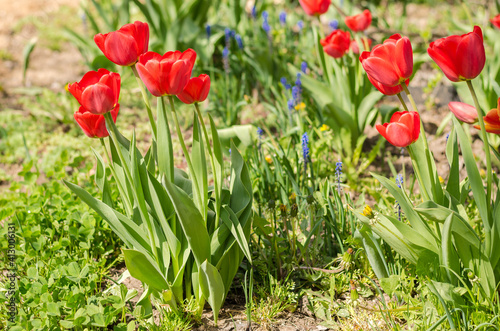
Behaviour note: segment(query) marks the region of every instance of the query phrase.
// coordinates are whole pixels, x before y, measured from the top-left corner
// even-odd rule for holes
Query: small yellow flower
[[[481,177],[485,177],[486,175],[486,171],[484,169],[480,169],[480,175]]]
[[[320,127],[320,131],[324,132],[325,131],[329,130],[330,129],[328,125],[324,124]]]
[[[290,203],[295,203],[296,199],[296,195],[293,191],[289,197],[289,200],[292,202]]]
[[[442,184],[446,183],[445,182],[444,180],[441,176],[437,177],[439,178],[439,182]]]
[[[265,159],[270,165],[272,163],[272,159],[271,156],[267,155],[266,157],[265,155]]]
[[[66,93],[67,92],[69,92],[69,84],[68,82],[65,86]]]
[[[366,205],[363,210],[362,216],[363,215],[367,217],[372,218],[374,217],[372,208],[368,205]]]
[[[296,106],[295,105],[295,110],[299,111],[303,109],[305,109],[305,104],[306,103],[302,102],[301,103]]]
[[[250,97],[248,95],[244,95],[244,100],[248,103],[252,102],[251,101]]]

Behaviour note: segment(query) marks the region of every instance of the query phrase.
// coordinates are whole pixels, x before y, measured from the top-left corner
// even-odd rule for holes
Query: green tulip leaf
[[[464,161],[469,179],[475,202],[478,208],[486,232],[490,232],[492,223],[490,220],[489,209],[488,205],[490,202],[486,201],[486,196],[483,182],[478,169],[472,150],[470,142],[460,124],[456,118],[453,118],[454,127],[457,132]]]
[[[202,263],[206,260],[210,260],[210,242],[208,232],[202,216],[191,198],[182,190],[170,182],[166,181],[164,184],[167,192],[171,200],[182,228],[198,265]]]
[[[225,295],[225,290],[224,283],[216,267],[215,267],[207,261],[204,261],[201,265],[199,271],[199,278],[200,286],[204,295],[211,307],[214,313],[214,321],[217,326],[217,324],[219,311],[223,303]]]
[[[145,283],[150,287],[160,292],[169,288],[169,286],[165,279],[155,265],[149,260],[147,256],[136,250],[128,249],[123,249],[123,252],[126,266],[129,271],[131,276]]]

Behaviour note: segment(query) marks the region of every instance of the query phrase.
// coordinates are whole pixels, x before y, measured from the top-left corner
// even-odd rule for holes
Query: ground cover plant
[[[2,264],[0,326],[12,330],[207,330],[337,329],[342,330],[498,330],[500,326],[500,178],[500,101],[499,72],[500,2],[378,2],[321,0],[277,1],[164,1],[108,0],[87,2],[53,12],[57,19],[24,18],[16,29],[31,24],[43,33],[14,55],[0,52],[0,57],[20,78],[18,85],[3,80],[0,118],[0,221]],[[45,60],[70,47],[79,66],[41,64],[61,76],[72,71],[58,86],[30,86],[44,49],[51,49]],[[447,12],[450,19],[437,19],[438,14]]]

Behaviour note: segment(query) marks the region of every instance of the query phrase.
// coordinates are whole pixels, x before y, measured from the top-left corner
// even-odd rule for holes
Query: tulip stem
[[[127,214],[128,216],[132,215],[132,207],[128,198],[125,193],[125,191],[122,186],[120,181],[117,176],[112,162],[109,156],[107,148],[103,138],[100,138],[101,145],[103,146],[104,152],[111,171],[112,175],[115,179],[119,190],[126,208]]]
[[[137,188],[134,183],[130,170],[129,166],[127,162],[124,157],[121,149],[122,147],[118,141],[116,133],[117,129],[114,125],[114,121],[113,120],[110,112],[108,112],[104,115],[108,130],[108,131],[112,140],[115,145],[118,155],[123,167],[126,177],[130,184],[134,189],[132,189],[133,196],[135,201],[139,207],[139,211],[142,218],[145,222],[148,228],[150,237],[150,243],[153,256],[158,264],[158,266],[161,266],[155,240],[155,235],[147,210],[141,209],[141,204],[136,190]],[[136,148],[135,146],[131,146],[131,148]]]
[[[438,196],[435,185],[435,180],[437,175],[438,174],[434,172],[431,159],[431,154],[429,148],[428,142],[426,136],[422,118],[419,115],[420,121],[420,128],[422,140],[423,140],[425,156],[427,163],[428,170],[428,174],[431,180],[432,186],[432,190],[434,194],[436,199]],[[412,106],[413,111],[418,112],[416,104],[405,82],[404,81],[401,85],[407,96]],[[420,182],[422,191],[425,192],[427,188],[423,186],[423,182]],[[427,191],[426,196],[428,197]],[[413,168],[418,168],[417,166]]]
[[[370,48],[368,38],[367,39],[366,35],[363,35],[362,42],[363,40],[363,44],[365,51],[370,51]],[[361,55],[361,50],[360,53]]]
[[[141,91],[142,96],[145,103],[149,119],[151,126],[152,131],[154,140],[158,139],[157,138],[157,130],[156,123],[153,116],[149,99],[143,83],[137,71],[135,64],[130,67],[132,70],[135,76]]]
[[[412,106],[413,111],[417,112],[418,114],[418,110],[415,102],[408,88],[405,83],[404,81],[401,85],[407,96]],[[429,149],[427,139],[426,137],[422,119],[419,115],[420,119],[421,133],[422,133],[425,150],[428,151]]]
[[[492,175],[491,160],[490,151],[490,147],[485,126],[483,117],[484,115],[481,110],[479,104],[474,88],[470,79],[466,81],[474,102],[478,116],[478,120],[480,125],[485,154],[486,154],[487,178],[487,205],[488,215],[490,215],[491,203],[491,197]]]
[[[168,98],[170,103],[172,113],[176,128],[176,132],[177,134],[186,159],[190,175],[192,177],[193,185],[193,192],[195,201],[197,204],[200,211],[203,215],[207,215],[203,211],[205,210],[206,206],[203,205],[202,201],[203,201],[201,193],[199,190],[198,180],[195,171],[189,154],[186,146],[184,140],[181,129],[179,123],[175,108],[173,96],[168,94]]]
[[[205,137],[209,153],[212,171],[213,175],[215,195],[217,209],[216,212],[215,228],[217,229],[219,225],[220,215],[220,201],[219,186],[220,184],[217,177],[215,167],[215,159],[212,148],[210,142],[207,130],[199,107],[199,103],[195,101],[194,105],[198,116],[201,123],[202,127]]]
[[[397,93],[397,96],[403,107],[405,111],[408,111],[408,109],[405,102],[404,101],[404,100],[401,95],[401,93]]]
[[[412,150],[412,146],[410,145],[408,146],[408,150],[411,160],[412,160],[413,168],[417,177],[419,184],[422,186],[423,182],[423,178],[420,172],[418,165],[413,161],[416,160],[414,154]],[[423,195],[426,200],[431,200],[429,196],[425,187],[421,187],[420,188]]]

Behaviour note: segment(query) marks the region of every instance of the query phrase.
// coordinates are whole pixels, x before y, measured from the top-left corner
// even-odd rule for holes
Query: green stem
[[[438,193],[437,195],[435,184],[436,186],[435,178],[435,174],[437,177],[437,173],[434,173],[432,164],[431,159],[431,155],[428,143],[426,136],[422,118],[419,115],[420,121],[420,131],[421,131],[420,135],[422,138],[424,145],[424,151],[426,159],[428,170],[428,175],[431,180],[432,186],[431,188],[434,194],[434,198],[438,200]],[[405,82],[404,81],[401,85],[411,103],[412,107],[415,112],[419,113],[415,102]],[[421,187],[422,191],[424,191],[427,189],[425,187]]]
[[[115,145],[119,158],[121,162],[128,181],[133,189],[132,190],[136,203],[140,206],[139,200],[137,194],[129,167],[123,155],[120,144],[117,137],[117,129],[114,125],[114,121],[113,120],[110,112],[104,114],[104,115],[109,134]],[[150,234],[150,242],[153,255],[157,262],[159,267],[161,266],[158,253],[154,235],[151,222],[148,216],[147,211],[144,211],[143,208],[139,208],[140,213],[142,217],[146,223]],[[132,148],[136,148],[133,145]]]
[[[491,203],[492,172],[491,161],[490,147],[487,134],[484,123],[483,114],[480,108],[478,100],[473,86],[471,80],[467,80],[467,84],[471,94],[474,101],[474,105],[475,105],[478,116],[478,120],[480,125],[485,154],[486,154],[487,178],[487,205],[488,217],[490,217]],[[489,220],[486,221],[489,222]]]
[[[365,51],[370,51],[370,49],[368,39],[364,34],[362,39],[363,43],[363,44]],[[360,52],[361,54],[361,51]]]
[[[414,111],[418,113],[419,113],[415,102],[408,88],[404,82],[401,85],[407,96],[412,106],[413,110]],[[424,129],[422,118],[419,116],[420,117],[421,135],[423,136],[424,146],[427,153],[429,149],[427,140]]]
[[[198,180],[192,164],[191,158],[184,141],[183,135],[181,130],[175,108],[173,96],[172,95],[168,95],[169,100],[174,121],[176,128],[176,132],[178,136],[183,152],[185,156],[189,171],[191,177],[193,182],[193,192],[195,195],[195,202],[197,202],[200,211],[202,211],[204,207],[202,204],[201,193],[199,190]]]
[[[121,184],[121,182],[117,176],[112,162],[109,156],[107,148],[103,138],[100,138],[101,145],[103,146],[104,152],[107,160],[113,177],[114,177],[117,184],[119,190],[122,196],[122,199],[125,205],[126,209],[128,215],[132,215],[132,210],[133,210],[128,197],[126,196],[125,191]]]
[[[199,106],[198,102],[195,102],[194,105],[199,119],[201,123],[204,135],[206,140],[209,153],[211,159],[212,167],[212,169],[214,165],[213,158],[213,154],[212,149],[210,143],[208,132],[202,116],[201,111],[199,108]]]
[[[125,175],[131,186],[132,184],[133,186],[133,182],[132,178],[128,164],[125,159],[122,152],[120,143],[119,143],[117,135],[115,129],[114,122],[113,120],[110,112],[104,114],[105,119],[109,134],[110,134],[110,138],[113,142],[116,147],[117,152],[125,173]]]
[[[132,70],[135,76],[141,91],[142,96],[145,103],[151,127],[153,134],[153,139],[156,140],[157,136],[157,130],[156,123],[153,116],[149,99],[144,85],[137,71],[135,64],[130,67]]]
[[[404,100],[401,95],[401,93],[397,93],[397,96],[399,100],[403,106],[404,110],[407,111],[408,111],[408,109],[405,102],[404,101]]]
[[[417,175],[418,181],[421,185],[422,186],[423,184],[423,178],[420,172],[420,170],[417,164],[414,162],[415,158],[415,157],[412,150],[412,145],[408,146],[408,150],[410,157],[412,160],[414,170],[416,175]],[[429,197],[429,196],[425,187],[422,187],[420,189],[426,200],[431,200]]]
[[[216,212],[215,229],[217,229],[219,225],[220,215],[220,203],[219,186],[220,184],[215,173],[215,159],[212,148],[210,142],[207,129],[205,124],[199,107],[199,103],[195,101],[194,105],[199,119],[201,123],[208,149],[209,153],[212,171],[213,175],[215,195],[216,201],[216,208],[217,208]]]
[[[273,211],[272,224],[273,239],[274,249],[276,254],[277,264],[278,262],[279,277],[281,278],[282,269],[281,265],[281,261],[277,243],[276,227],[277,225],[275,211]]]
[[[315,44],[317,55],[323,71],[323,74],[327,81],[330,86],[332,81],[332,80],[330,76],[330,73],[327,67],[323,48],[320,43],[321,35],[320,36],[320,31],[316,29],[317,28],[313,25],[312,24],[314,42]],[[319,29],[321,29],[322,25],[321,21],[318,16]]]

